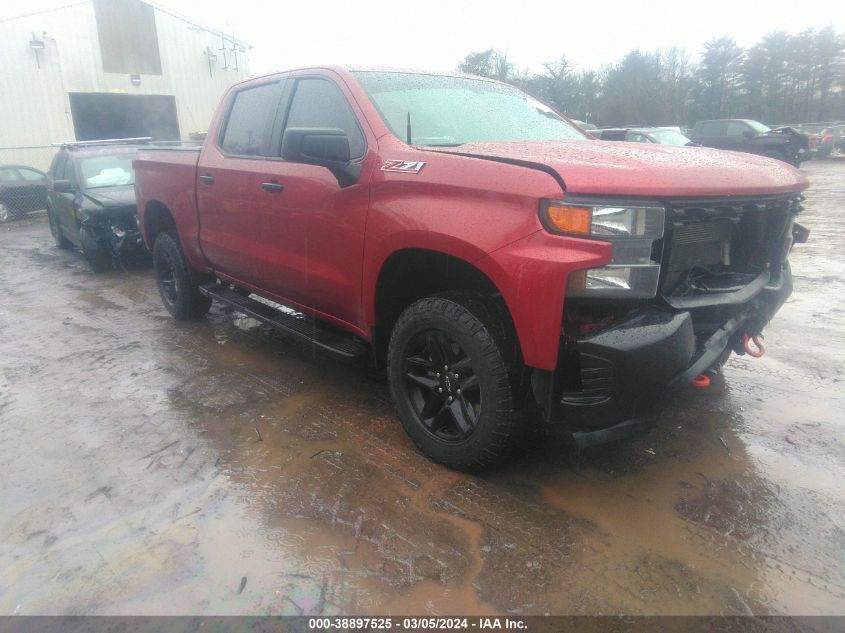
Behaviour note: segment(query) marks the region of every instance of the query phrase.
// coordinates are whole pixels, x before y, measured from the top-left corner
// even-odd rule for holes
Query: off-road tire
[[[421,451],[433,460],[450,468],[465,471],[478,471],[496,464],[509,455],[522,437],[523,425],[517,407],[517,376],[521,375],[522,364],[514,355],[515,345],[506,323],[493,304],[484,297],[474,293],[449,293],[421,299],[412,304],[400,315],[393,328],[388,351],[387,369],[391,392],[403,427]],[[421,419],[420,402],[421,387],[408,380],[409,354],[414,341],[428,332],[442,332],[469,359],[480,390],[480,403],[472,432],[466,438],[445,440],[435,435]]]
[[[156,281],[163,304],[174,319],[182,321],[200,319],[209,311],[212,302],[210,298],[203,295],[199,290],[198,277],[186,260],[177,237],[167,232],[162,232],[157,236],[153,249],[153,263]]]
[[[48,208],[47,212],[48,222],[52,236],[53,236],[56,247],[63,250],[67,250],[73,248],[73,243],[64,236],[60,227],[54,217],[52,210]]]
[[[94,273],[102,273],[113,269],[113,263],[111,254],[108,249],[96,236],[93,230],[85,225],[80,228],[80,243],[83,254],[88,262],[90,267]]]

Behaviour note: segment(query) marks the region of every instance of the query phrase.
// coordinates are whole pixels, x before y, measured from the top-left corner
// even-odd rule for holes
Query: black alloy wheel
[[[172,306],[176,304],[178,298],[179,288],[177,279],[175,273],[171,254],[167,252],[163,252],[156,262],[156,268],[157,280],[162,298],[166,304]]]
[[[408,306],[393,326],[388,352],[387,373],[398,416],[405,430],[421,451],[435,461],[457,470],[480,470],[496,464],[515,447],[524,427],[519,413],[518,378],[523,370],[509,326],[493,301],[488,297],[470,292],[452,292],[442,295],[423,298]]]
[[[404,359],[405,383],[414,412],[428,433],[446,442],[464,441],[475,431],[482,406],[480,384],[472,366],[472,361],[460,345],[444,332],[437,330],[425,330],[413,336],[405,348]]]
[[[156,239],[153,249],[153,262],[157,286],[164,306],[176,320],[191,320],[200,318],[207,313],[211,305],[211,300],[200,292],[196,274],[191,268],[183,253],[177,237],[168,233],[161,233]]]

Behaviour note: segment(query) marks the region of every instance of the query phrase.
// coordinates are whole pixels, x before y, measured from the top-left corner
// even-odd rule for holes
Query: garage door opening
[[[175,99],[173,95],[129,95],[102,93],[70,93],[70,104],[76,137],[78,141],[141,137],[151,137],[155,140],[166,141],[180,140],[180,136]]]

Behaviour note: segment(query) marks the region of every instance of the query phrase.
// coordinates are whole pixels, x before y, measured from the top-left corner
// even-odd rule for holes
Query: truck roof
[[[327,65],[317,65],[283,69],[251,77],[241,81],[236,84],[251,82],[257,79],[274,76],[282,73],[323,70],[328,70],[343,75],[359,72],[387,72],[467,78],[485,81],[493,83],[504,83],[495,79],[454,71],[446,71],[384,66],[352,65],[341,65],[329,64]]]

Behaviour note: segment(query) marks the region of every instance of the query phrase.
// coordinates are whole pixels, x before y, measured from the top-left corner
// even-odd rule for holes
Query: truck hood
[[[783,162],[751,154],[718,150],[702,147],[682,147],[645,143],[592,141],[553,141],[470,143],[453,148],[434,150],[483,159],[520,163],[538,163],[555,171],[564,180],[566,193],[665,198],[746,196],[799,192],[810,184],[800,171]]]

